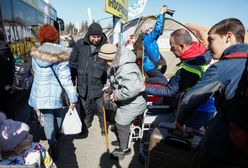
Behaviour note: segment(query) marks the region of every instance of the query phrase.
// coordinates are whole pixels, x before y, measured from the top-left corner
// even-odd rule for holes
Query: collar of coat
[[[44,43],[44,44],[37,48],[32,48],[31,53],[31,55],[35,58],[37,58],[43,61],[49,62],[52,63],[56,63],[65,61],[69,60],[71,52],[72,51],[68,48],[63,47],[62,45],[51,43]]]
[[[188,49],[182,53],[181,57],[180,55],[180,60],[185,60],[194,58],[200,56],[206,51],[206,47],[201,43],[197,42],[193,42],[189,49]]]

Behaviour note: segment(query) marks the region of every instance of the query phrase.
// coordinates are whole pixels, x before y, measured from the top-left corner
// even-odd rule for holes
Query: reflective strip
[[[204,65],[200,66],[196,66],[185,64],[181,64],[183,65],[180,65],[176,72],[181,69],[183,69],[187,71],[195,74],[199,76],[200,79],[201,77],[203,72],[205,72],[205,70]],[[185,89],[187,90],[185,91],[187,91],[191,88],[189,87]]]
[[[202,74],[205,70],[204,66],[195,66],[195,67],[183,64],[184,65],[182,65],[178,68],[176,72],[181,69],[185,69],[187,71],[198,75],[200,79]],[[199,69],[196,69],[197,68]]]

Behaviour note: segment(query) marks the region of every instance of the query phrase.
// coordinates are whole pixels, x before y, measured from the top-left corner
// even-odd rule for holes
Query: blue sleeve
[[[58,69],[58,77],[63,87],[67,93],[71,103],[74,103],[78,101],[77,96],[75,88],[73,87],[73,83],[72,83],[70,71],[69,66],[69,61],[65,61],[60,63],[59,62]]]
[[[164,15],[163,14],[159,14],[157,20],[153,29],[151,33],[149,35],[148,34],[146,38],[148,38],[145,40],[152,41],[157,40],[159,38],[160,34],[163,30]]]
[[[177,95],[179,93],[180,89],[179,87],[181,79],[180,72],[179,70],[170,80],[167,84],[166,87],[161,88],[159,87],[147,86],[145,90],[146,93],[152,95],[164,97],[173,97]]]

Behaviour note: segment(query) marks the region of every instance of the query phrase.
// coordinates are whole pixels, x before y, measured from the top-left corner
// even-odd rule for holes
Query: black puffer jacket
[[[101,97],[102,95],[102,89],[104,85],[106,82],[107,77],[106,72],[107,66],[104,60],[98,57],[98,53],[100,49],[100,48],[103,44],[107,43],[107,38],[105,34],[102,35],[102,40],[93,52],[91,52],[91,44],[89,40],[89,36],[87,33],[84,38],[77,41],[74,47],[73,48],[70,60],[71,66],[71,71],[72,79],[74,82],[77,77],[77,88],[78,92],[81,97],[86,98],[86,95],[89,94],[88,96],[92,99],[94,98]]]

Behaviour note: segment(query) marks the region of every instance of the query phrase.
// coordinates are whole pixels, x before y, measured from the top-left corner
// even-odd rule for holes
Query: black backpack
[[[237,102],[237,108],[235,108],[235,113],[234,113],[229,121],[229,125],[228,129],[230,138],[235,147],[246,154],[248,154],[248,106],[248,59],[246,62],[246,74],[245,85],[244,90],[242,90]],[[229,59],[244,58],[248,58],[248,53],[244,52],[237,52],[226,56],[225,55],[223,59]]]

